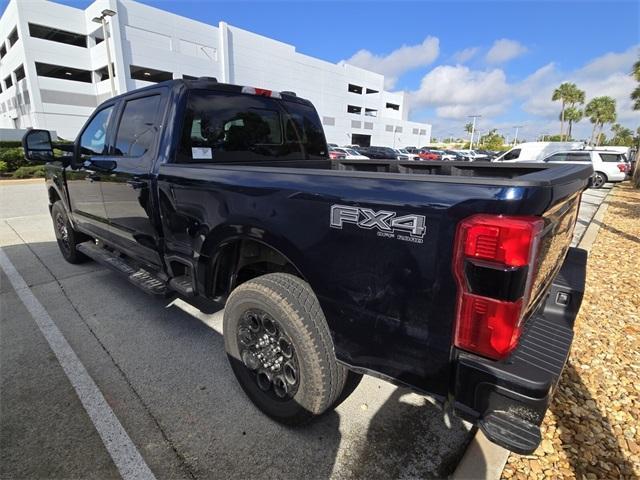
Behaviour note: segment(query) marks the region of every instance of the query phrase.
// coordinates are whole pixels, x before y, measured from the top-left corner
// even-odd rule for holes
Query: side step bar
[[[77,245],[77,249],[84,254],[96,261],[126,276],[130,282],[137,286],[147,293],[154,295],[165,295],[168,291],[168,287],[166,282],[145,269],[134,267],[121,258],[104,248],[98,246],[92,241],[88,241]]]

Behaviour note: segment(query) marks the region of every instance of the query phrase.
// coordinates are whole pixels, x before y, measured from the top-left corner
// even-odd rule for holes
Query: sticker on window
[[[192,158],[195,159],[208,159],[208,160],[212,159],[212,149],[208,147],[192,147]]]

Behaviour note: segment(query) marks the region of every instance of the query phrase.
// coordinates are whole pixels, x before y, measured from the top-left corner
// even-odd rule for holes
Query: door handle
[[[139,180],[135,179],[132,179],[125,182],[129,185],[134,189],[140,189],[146,186],[146,182],[144,181]]]

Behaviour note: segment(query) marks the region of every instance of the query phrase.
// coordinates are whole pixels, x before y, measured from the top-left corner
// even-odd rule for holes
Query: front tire
[[[602,188],[607,181],[607,178],[605,174],[601,172],[594,172],[592,179],[591,187],[595,189],[597,189]]]
[[[246,282],[233,291],[226,304],[224,314],[224,330],[225,348],[233,371],[245,393],[260,410],[277,421],[291,425],[301,424],[333,407],[343,391],[348,371],[337,363],[329,330],[318,301],[310,286],[296,276],[282,273],[265,275]]]
[[[59,200],[53,204],[51,211],[55,234],[59,248],[66,261],[72,264],[78,264],[89,260],[86,256],[77,250],[77,245],[89,239],[85,235],[73,229],[69,221],[63,202]]]

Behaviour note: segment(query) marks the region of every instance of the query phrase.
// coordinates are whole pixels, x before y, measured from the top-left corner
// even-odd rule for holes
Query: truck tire
[[[66,261],[72,264],[79,264],[89,259],[86,256],[77,250],[76,246],[89,238],[83,234],[73,229],[69,221],[63,202],[59,200],[53,204],[51,211],[55,234],[59,248]]]
[[[592,188],[597,189],[602,188],[607,181],[607,177],[604,173],[596,171],[593,175],[592,177],[591,186]]]
[[[223,326],[226,352],[233,371],[245,393],[262,412],[279,422],[290,425],[299,425],[333,407],[343,391],[347,376],[346,368],[337,363],[329,330],[317,298],[308,284],[296,276],[282,273],[275,273],[261,276],[242,284],[232,292],[225,306]]]

